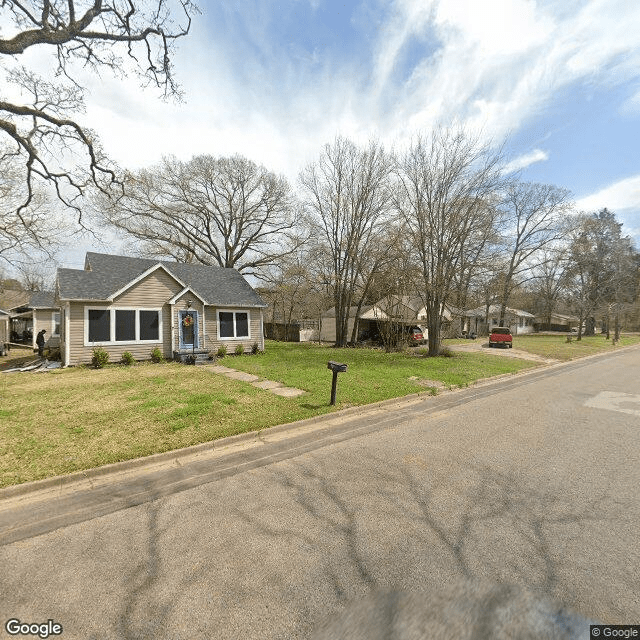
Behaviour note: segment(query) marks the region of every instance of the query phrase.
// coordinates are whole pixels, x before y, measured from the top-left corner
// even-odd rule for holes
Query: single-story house
[[[500,325],[500,305],[493,304],[487,309],[486,305],[464,312],[468,322],[465,330],[481,335],[487,335],[493,327]],[[533,322],[535,318],[533,314],[522,310],[506,307],[505,312],[504,325],[509,327],[513,335],[533,333],[534,329]]]
[[[5,351],[8,347],[9,339],[9,312],[4,310],[0,309],[0,356],[5,355]]]
[[[572,328],[577,327],[579,323],[579,318],[575,316],[553,313],[549,315],[547,314],[536,315],[534,322],[534,327],[536,331],[553,331],[570,332]]]
[[[36,336],[42,329],[46,330],[45,337],[47,341],[53,339],[56,343],[60,335],[60,307],[55,300],[54,292],[33,292],[28,294],[27,300],[14,308],[10,309],[10,341],[14,343],[26,344],[36,349]]]
[[[417,326],[421,328],[425,337],[428,335],[427,325],[428,315],[421,297],[404,295],[405,296],[391,295],[383,298],[372,305],[362,307],[360,311],[358,327],[359,340],[366,336],[378,335],[378,323],[391,322],[408,326]],[[449,305],[445,305],[442,315],[441,330],[443,337],[456,337],[463,328],[463,322],[459,320],[463,312]],[[322,314],[321,340],[334,342],[336,340],[335,306]],[[350,339],[358,307],[354,306],[350,310],[350,315],[348,325],[348,334]]]
[[[88,252],[85,257],[85,270],[57,269],[56,299],[61,308],[61,355],[64,366],[90,362],[94,348],[101,347],[108,352],[112,361],[119,361],[126,350],[139,360],[149,359],[152,351],[157,347],[165,358],[183,359],[189,353],[204,356],[225,345],[230,353],[240,344],[248,351],[256,342],[260,350],[264,349],[263,326],[263,309],[267,306],[240,273],[234,269]]]
[[[336,342],[336,308],[333,307],[321,314],[320,331],[320,340],[326,342]],[[362,315],[372,307],[368,306],[362,306],[360,310],[360,319],[358,323],[358,332],[361,336],[370,329],[370,323],[368,320],[362,320]],[[358,308],[357,306],[351,306],[349,312],[349,317],[347,331],[348,339],[350,341]]]

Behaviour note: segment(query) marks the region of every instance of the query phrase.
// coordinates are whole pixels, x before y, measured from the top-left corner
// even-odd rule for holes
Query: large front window
[[[219,338],[223,339],[246,338],[250,338],[249,315],[247,311],[219,311],[218,316]]]
[[[143,342],[161,342],[161,334],[162,317],[160,309],[148,309],[90,308],[86,307],[85,312],[85,345],[100,344],[121,344]]]
[[[111,339],[110,317],[111,313],[109,309],[89,309],[88,314],[88,342],[92,343],[97,342],[109,342]]]
[[[115,340],[119,342],[130,341],[136,341],[136,310],[115,310]]]
[[[151,311],[141,310],[139,313],[139,324],[140,332],[139,339],[142,341],[159,341],[159,313],[156,311]]]

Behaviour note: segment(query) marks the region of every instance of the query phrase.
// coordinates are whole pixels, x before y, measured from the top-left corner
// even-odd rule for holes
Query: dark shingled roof
[[[28,306],[35,309],[40,308],[57,308],[58,306],[55,302],[55,297],[53,292],[34,292],[31,296],[29,301]]]
[[[208,305],[223,306],[261,307],[267,306],[240,273],[234,269],[192,264],[184,264],[166,261],[87,252],[84,266],[91,270],[58,269],[58,295],[61,300],[86,300],[105,301],[155,265],[160,264],[179,281],[192,288]]]
[[[52,292],[24,292],[23,297],[23,301],[11,307],[9,311],[15,311],[19,309],[23,309],[27,310],[32,309],[56,309],[60,306],[55,303],[55,294]]]

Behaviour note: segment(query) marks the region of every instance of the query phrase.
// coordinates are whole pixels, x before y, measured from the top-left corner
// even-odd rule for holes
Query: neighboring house
[[[234,269],[111,255],[90,252],[86,254],[84,270],[58,269],[56,296],[62,311],[61,353],[64,366],[90,362],[94,348],[101,347],[108,352],[112,361],[120,360],[124,351],[128,351],[138,360],[149,359],[152,350],[159,348],[165,358],[183,359],[186,355],[214,353],[224,344],[231,353],[239,343],[248,351],[254,343],[264,350],[263,325],[263,310],[266,305],[239,272]]]
[[[378,301],[374,304],[365,312],[361,314],[360,318],[368,320],[385,321],[391,321],[406,324],[414,324],[427,319],[422,301],[418,297],[390,295]]]
[[[486,306],[482,306],[465,312],[467,323],[465,330],[480,335],[487,335],[493,327],[499,326],[500,322],[500,305],[494,304],[489,306],[488,311]],[[534,319],[534,315],[528,312],[521,310],[507,307],[505,311],[504,326],[508,326],[514,335],[532,333],[534,329],[533,323]]]
[[[9,312],[0,309],[0,356],[5,355],[5,353],[8,348],[9,338]]]
[[[331,342],[335,343],[336,339],[336,309],[333,307],[321,314],[320,331],[320,340],[326,342]],[[347,331],[348,341],[350,341],[358,308],[357,306],[351,306],[349,312],[349,317]],[[358,325],[358,331],[359,335],[370,329],[370,322],[366,320],[365,321],[359,320]],[[362,306],[360,318],[362,318],[362,314],[370,309],[370,306]]]
[[[414,325],[421,327],[425,338],[428,334],[428,314],[421,298],[414,296],[399,296],[391,295],[375,303],[367,313],[361,315],[361,319],[375,319],[379,321],[391,321],[409,326]],[[441,337],[457,337],[463,329],[464,322],[463,318],[464,312],[450,305],[445,305],[442,312],[441,321]]]
[[[11,342],[28,345],[36,349],[36,336],[42,329],[46,330],[46,339],[48,343],[51,339],[56,344],[60,336],[60,306],[56,303],[54,293],[50,292],[33,292],[27,294],[27,300],[19,305],[10,309],[10,332]]]
[[[359,317],[358,328],[359,340],[364,336],[374,336],[379,334],[378,323],[392,322],[397,325],[418,326],[423,330],[423,334],[427,337],[427,313],[421,298],[414,296],[403,296],[391,295],[383,298],[372,305],[362,307]],[[460,319],[464,312],[445,305],[442,316],[441,327],[442,337],[458,335],[462,328],[463,323]],[[336,336],[335,306],[322,314],[321,340],[335,342]],[[348,335],[350,339],[358,307],[354,306],[350,310],[350,314],[348,326]]]
[[[577,327],[579,323],[579,318],[575,316],[553,313],[549,316],[548,314],[541,314],[536,316],[534,320],[534,327],[536,331],[555,331],[568,332],[572,330],[572,328]]]

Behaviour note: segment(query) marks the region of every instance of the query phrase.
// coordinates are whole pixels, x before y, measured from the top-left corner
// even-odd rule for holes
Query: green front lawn
[[[218,363],[305,390],[307,394],[295,399],[283,398],[245,383],[212,373],[205,368],[174,364],[141,364],[130,368],[114,365],[102,369],[72,368],[39,374],[21,373],[0,374],[0,486],[6,486],[188,446],[235,434],[286,423],[350,406],[361,405],[422,391],[435,392],[436,383],[446,386],[464,386],[479,379],[532,367],[533,363],[491,354],[457,353],[451,358],[428,358],[363,349],[336,349],[303,344],[268,342],[265,354],[223,358]],[[348,372],[339,375],[337,407],[328,406],[332,374],[327,368],[328,359],[348,363]]]
[[[583,337],[578,342],[576,333],[571,337],[571,342],[567,342],[567,335],[534,335],[519,335],[513,337],[514,348],[521,349],[528,352],[550,358],[565,361],[616,349],[622,347],[640,343],[640,335],[623,335],[615,347],[612,339],[608,340],[602,335]]]

